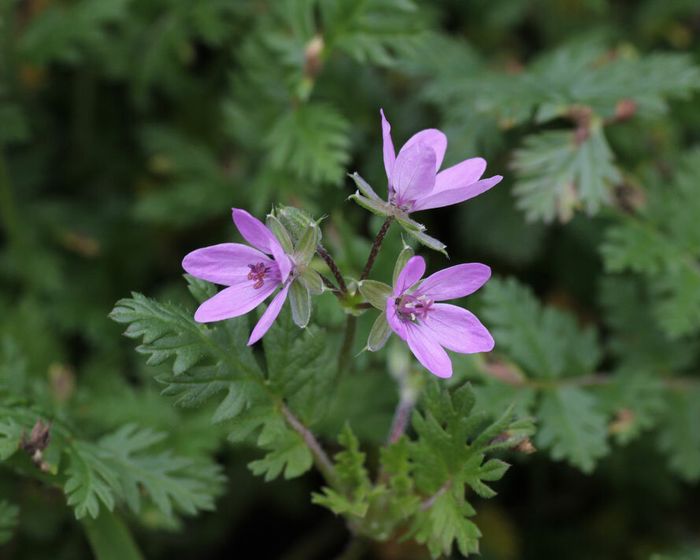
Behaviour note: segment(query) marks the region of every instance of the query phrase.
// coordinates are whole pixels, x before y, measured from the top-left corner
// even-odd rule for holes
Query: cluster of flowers
[[[269,215],[265,225],[243,209],[233,209],[233,222],[248,245],[237,243],[224,243],[195,250],[184,257],[183,266],[190,275],[227,287],[199,306],[194,316],[196,321],[206,323],[240,316],[254,309],[280,288],[254,328],[248,342],[249,346],[261,339],[278,316],[285,301],[289,298],[294,322],[302,328],[308,324],[311,310],[311,296],[324,291],[323,279],[310,265],[319,247],[321,233],[317,223],[288,210]],[[419,362],[433,374],[444,378],[452,376],[452,363],[445,349],[460,353],[489,352],[495,343],[489,332],[470,311],[457,306],[440,302],[466,296],[478,290],[490,278],[490,267],[477,263],[462,264],[444,269],[423,279],[426,267],[423,257],[412,255],[412,250],[405,249],[398,258],[393,287],[371,280],[358,281],[359,291],[369,303],[382,311],[372,329],[366,348],[375,351],[382,347],[392,332],[405,341]],[[487,191],[501,181],[501,176],[481,179],[487,164],[482,158],[472,158],[439,172],[447,146],[446,136],[439,130],[429,129],[418,132],[405,143],[397,155],[392,142],[390,126],[382,110],[383,154],[388,183],[388,199],[384,202],[357,174],[353,176],[360,190],[353,197],[360,204],[391,220],[395,219],[411,234],[428,246],[437,241],[423,234],[424,227],[407,216],[412,212],[441,207],[462,202]]]

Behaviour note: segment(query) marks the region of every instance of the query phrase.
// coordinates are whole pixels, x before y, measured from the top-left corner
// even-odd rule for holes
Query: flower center
[[[404,321],[416,322],[420,319],[424,321],[430,310],[433,303],[434,302],[424,295],[417,296],[406,294],[396,299],[396,306],[399,317]]]
[[[254,281],[253,289],[258,289],[262,288],[264,284],[265,275],[270,271],[270,268],[265,266],[265,264],[261,262],[254,264],[248,264],[250,271],[247,276],[248,280]]]

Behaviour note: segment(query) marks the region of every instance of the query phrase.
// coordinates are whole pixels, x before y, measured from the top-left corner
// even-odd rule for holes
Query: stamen
[[[264,284],[265,275],[270,271],[270,267],[266,267],[264,263],[260,262],[255,264],[248,264],[250,271],[247,276],[248,279],[252,281],[254,280],[253,288],[258,289],[263,288]]]

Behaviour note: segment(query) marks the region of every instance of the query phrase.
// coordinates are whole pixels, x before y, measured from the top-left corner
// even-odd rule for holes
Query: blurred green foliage
[[[348,537],[345,522],[365,536],[346,550],[347,558],[420,559],[444,554],[458,559],[478,548],[485,559],[688,559],[698,557],[700,453],[700,6],[689,0],[0,0],[0,558],[214,558],[253,554],[267,558],[328,558],[341,553]],[[438,127],[449,136],[446,165],[480,154],[505,180],[492,191],[465,204],[416,216],[448,249],[452,262],[485,261],[498,276],[469,303],[495,335],[497,350],[488,356],[455,357],[455,378],[437,387],[397,343],[377,354],[360,353],[345,373],[337,373],[346,319],[330,293],[314,299],[314,325],[301,334],[284,314],[258,350],[247,349],[248,318],[205,327],[192,322],[194,303],[212,295],[213,286],[181,276],[180,259],[193,248],[233,239],[230,207],[244,207],[261,218],[275,204],[293,204],[325,218],[323,243],[349,277],[359,276],[380,220],[345,200],[356,188],[345,173],[357,171],[384,195],[379,108],[391,119],[397,144],[421,128]],[[314,461],[302,437],[290,427],[280,403],[286,403],[332,452],[340,482],[331,489],[309,472]],[[407,373],[423,390],[408,436],[382,449],[397,400],[396,380]],[[389,283],[402,240],[397,228],[390,231],[372,277]],[[353,355],[361,350],[375,318],[371,311],[358,317]],[[491,452],[528,434],[530,417],[537,425],[531,448]],[[429,252],[430,269],[447,266],[441,254]]]

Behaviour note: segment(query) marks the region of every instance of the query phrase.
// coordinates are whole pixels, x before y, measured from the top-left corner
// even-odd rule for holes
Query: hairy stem
[[[336,486],[337,477],[334,466],[316,438],[301,422],[283,402],[280,408],[287,422],[303,439],[312,454],[316,466],[330,486]]]
[[[366,279],[371,271],[384,239],[394,219],[393,216],[388,216],[378,232],[373,244],[365,266],[360,277],[360,281]]]
[[[415,405],[417,394],[413,391],[402,391],[399,402],[395,410],[389,435],[387,442],[390,445],[397,442],[405,432],[410,418],[411,413]]]
[[[339,375],[347,368],[351,361],[350,358],[350,354],[354,343],[357,319],[354,315],[348,315],[346,321],[344,337],[339,354],[337,370]]]
[[[347,287],[343,277],[337,265],[331,256],[323,246],[319,244],[316,249],[316,250],[320,257],[324,260],[334,276],[338,285],[340,291],[343,295],[347,293]]]

